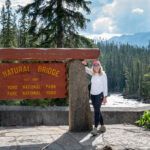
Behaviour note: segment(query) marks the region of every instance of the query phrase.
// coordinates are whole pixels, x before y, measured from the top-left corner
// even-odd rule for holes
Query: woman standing
[[[100,110],[102,102],[105,104],[107,101],[106,97],[107,97],[108,94],[107,79],[106,73],[103,71],[101,65],[99,61],[94,61],[91,69],[87,67],[88,65],[86,61],[87,60],[82,61],[82,64],[85,65],[85,69],[86,73],[87,73],[92,76],[91,81],[91,87],[90,92],[92,103],[94,110],[94,116],[95,126],[91,132],[91,134],[96,135],[98,130],[97,129],[99,122],[101,126],[99,130],[102,132],[105,132],[106,130],[106,126],[105,128],[104,123],[102,115]]]

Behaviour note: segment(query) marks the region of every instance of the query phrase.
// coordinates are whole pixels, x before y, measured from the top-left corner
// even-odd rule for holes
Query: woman
[[[107,98],[108,92],[107,81],[107,77],[104,71],[102,71],[102,69],[101,65],[99,61],[94,61],[91,69],[87,67],[88,65],[85,59],[83,62],[82,60],[82,64],[85,65],[85,69],[86,73],[87,73],[92,76],[91,81],[91,87],[90,92],[91,96],[92,104],[94,108],[94,112],[95,126],[91,132],[91,134],[96,135],[98,131],[97,128],[100,122],[101,127],[100,128],[101,133],[106,131],[106,126],[105,128],[104,123],[102,115],[100,110],[102,102],[105,104],[107,101],[106,96]]]

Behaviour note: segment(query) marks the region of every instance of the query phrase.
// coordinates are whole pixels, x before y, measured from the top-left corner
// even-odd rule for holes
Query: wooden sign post
[[[98,49],[84,48],[86,49],[74,49],[76,48],[69,49],[65,48],[49,49],[33,48],[25,49],[17,48],[19,49],[5,48],[0,49],[0,61],[61,61],[63,62],[59,63],[0,63],[0,100],[26,99],[43,98],[63,98],[67,97],[67,88],[66,67],[66,63],[63,61],[69,61],[69,130],[74,131],[80,131],[91,130],[92,126],[91,112],[89,102],[87,82],[86,76],[85,69],[81,62],[82,60],[87,59],[93,60],[98,58],[100,54],[100,50]]]

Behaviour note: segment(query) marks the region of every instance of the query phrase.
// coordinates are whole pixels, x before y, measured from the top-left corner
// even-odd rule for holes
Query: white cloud
[[[115,1],[111,2],[113,3],[107,4],[103,7],[102,8],[102,12],[101,10],[102,15],[107,16],[111,17],[109,16],[111,16],[112,18],[115,12],[115,8],[117,4],[117,2]]]
[[[113,34],[109,33],[95,34],[86,33],[82,33],[80,34],[88,38],[95,40],[108,40],[113,37],[116,36],[121,36],[121,34]]]
[[[18,5],[24,6],[27,5],[27,4],[32,2],[34,0],[11,0],[11,5],[13,8],[17,8]],[[0,0],[0,10],[4,4],[5,6],[5,1],[7,0]]]
[[[115,26],[113,26],[113,22],[111,18],[105,17],[101,17],[99,18],[93,22],[93,31],[96,32],[111,32],[109,33],[113,32],[113,31],[115,28]]]
[[[150,15],[150,0],[113,0],[112,3],[108,3],[101,7],[99,10],[97,17],[93,22],[92,27],[93,27],[93,31],[95,32],[104,33],[102,32],[115,33],[128,34],[132,33],[141,32],[146,32],[150,31],[150,19],[149,21]],[[134,15],[135,13],[138,14],[144,14],[142,15]]]
[[[134,8],[136,9],[132,9],[132,13],[143,14],[144,12],[144,10],[139,8]]]

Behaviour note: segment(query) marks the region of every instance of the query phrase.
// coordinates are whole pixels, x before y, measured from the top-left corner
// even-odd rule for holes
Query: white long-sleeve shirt
[[[93,74],[93,70],[87,67],[85,67],[85,69],[86,73],[87,73],[92,76],[91,81],[91,87],[90,94],[95,95],[97,95],[101,93],[102,91],[104,95],[104,97],[108,95],[108,91],[107,78],[106,74],[103,70],[102,73],[101,77],[98,73]]]

